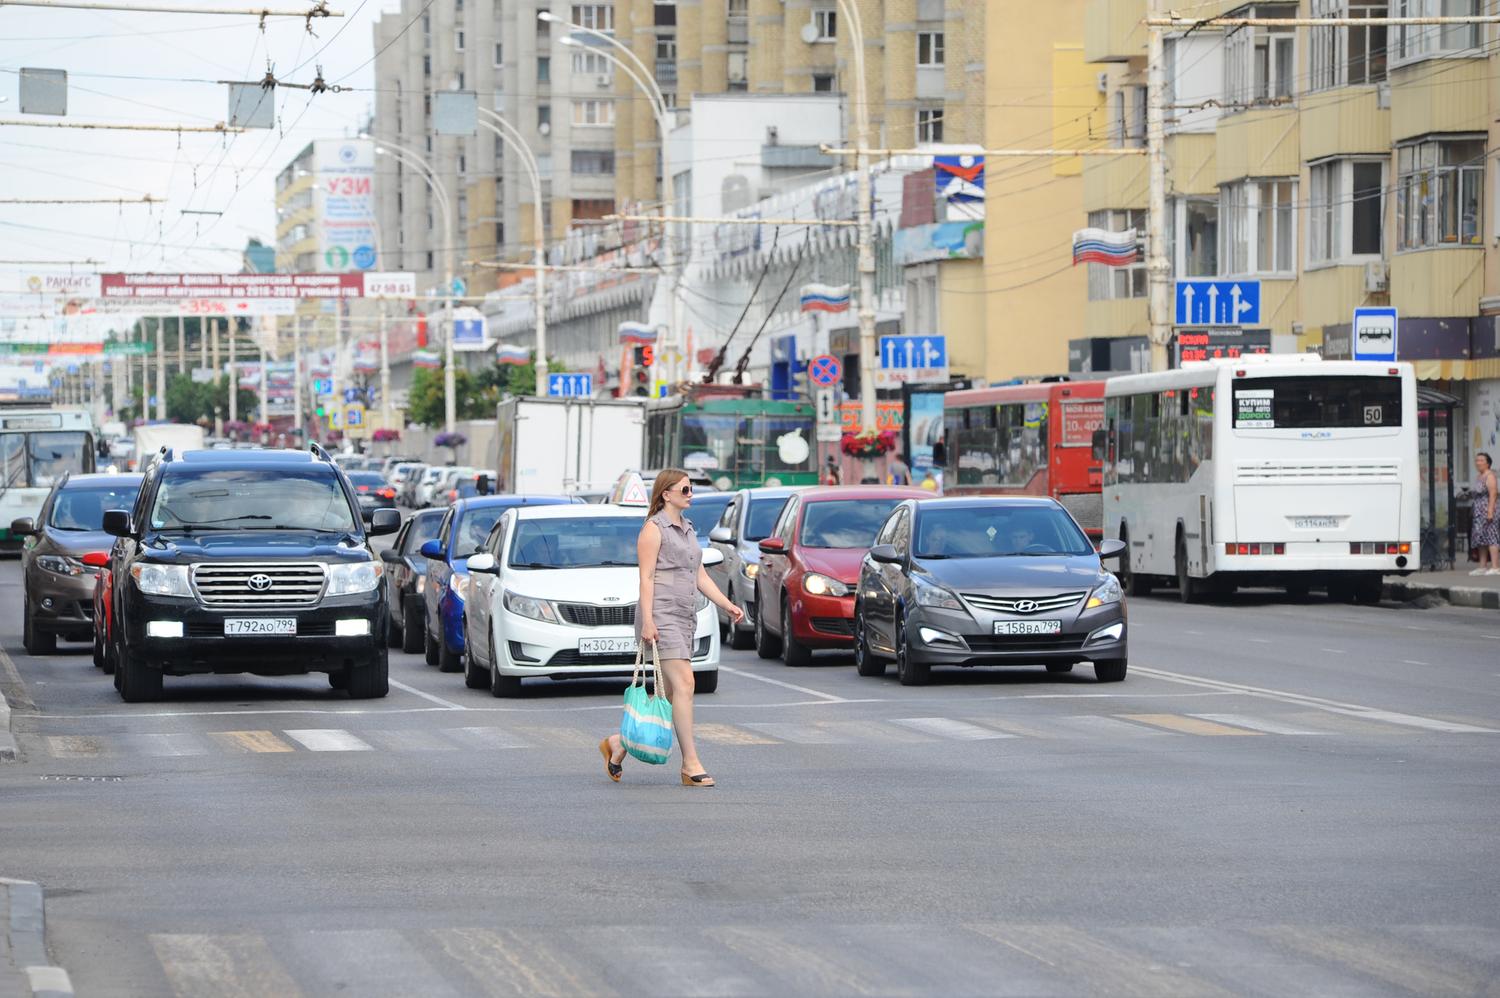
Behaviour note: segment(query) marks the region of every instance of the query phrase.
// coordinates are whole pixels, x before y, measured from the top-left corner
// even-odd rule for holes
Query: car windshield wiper
[[[68,526],[53,524],[52,529],[61,531],[78,532],[89,532],[91,528],[75,526]]]
[[[518,563],[512,561],[511,566],[515,568],[536,569],[557,569],[563,567],[551,563],[533,562]]]
[[[953,558],[959,556],[943,553],[919,553],[914,556],[919,560],[943,560]]]

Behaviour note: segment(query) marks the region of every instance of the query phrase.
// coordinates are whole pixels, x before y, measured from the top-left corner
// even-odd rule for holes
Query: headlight
[[[843,583],[839,581],[818,573],[808,573],[803,580],[803,587],[806,592],[812,595],[841,597],[849,594],[849,587]]]
[[[955,593],[941,586],[913,578],[916,602],[921,606],[962,611],[966,609]]]
[[[181,597],[189,597],[193,595],[189,584],[187,566],[146,563],[142,562],[131,566],[130,573],[140,591],[147,594]]]
[[[384,565],[379,562],[369,561],[361,563],[330,565],[328,569],[328,586],[326,595],[331,596],[351,595],[372,591],[378,587],[379,581],[383,574]]]
[[[1086,602],[1086,610],[1109,604],[1119,602],[1123,596],[1122,588],[1117,578],[1110,573],[1101,584],[1097,586]]]
[[[757,577],[760,566],[758,563],[744,563],[742,567],[742,572],[747,579],[753,581]]]
[[[466,575],[462,575],[455,573],[449,577],[449,587],[453,594],[462,600],[466,600],[470,581],[470,577]]]
[[[558,617],[550,602],[526,596],[507,590],[503,597],[503,603],[506,609],[520,616],[551,623],[559,623]]]
[[[90,571],[82,563],[69,557],[53,555],[44,555],[36,557],[36,563],[39,568],[55,574],[71,577],[78,577]]]
[[[696,593],[695,611],[701,611],[705,609],[709,606],[709,601],[707,596],[701,592]]]
[[[415,592],[422,595],[425,591],[425,583],[426,579],[425,575],[419,575],[416,577]]]

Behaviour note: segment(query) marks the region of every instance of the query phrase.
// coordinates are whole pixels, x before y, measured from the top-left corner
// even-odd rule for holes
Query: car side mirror
[[[892,544],[880,544],[874,546],[869,553],[872,560],[881,564],[899,564],[903,560],[900,553]]]
[[[786,549],[785,541],[777,536],[760,541],[758,546],[760,551],[764,554],[784,554]]]
[[[108,566],[110,556],[108,552],[88,552],[81,557],[82,564],[88,567],[95,568],[103,568]]]
[[[722,543],[731,543],[733,539],[731,530],[725,526],[716,526],[710,530],[708,537],[711,542]]]
[[[403,561],[402,557],[393,549],[387,548],[381,550],[380,555],[381,561],[390,565],[400,565]]]
[[[361,510],[361,518],[364,523],[368,525],[372,522],[373,509]]]
[[[21,536],[27,536],[35,534],[36,530],[34,519],[30,517],[16,518],[11,522],[10,529],[11,533]]]
[[[1103,540],[1098,549],[1098,554],[1101,560],[1108,560],[1121,558],[1126,552],[1127,548],[1126,543],[1118,539]]]
[[[113,536],[123,538],[131,536],[130,511],[122,509],[104,511],[102,522],[102,528],[104,532]]]
[[[436,539],[425,541],[421,547],[419,552],[424,558],[432,560],[440,560],[444,557],[441,542]]]
[[[497,574],[498,567],[493,554],[486,552],[471,556],[467,561],[467,568],[470,573],[489,574]]]
[[[703,551],[702,556],[702,563],[705,567],[722,564],[724,560],[723,552],[714,548],[708,548]]]
[[[381,508],[372,511],[367,521],[369,525],[365,533],[371,536],[379,536],[398,532],[401,526],[401,518],[398,510],[387,508]]]

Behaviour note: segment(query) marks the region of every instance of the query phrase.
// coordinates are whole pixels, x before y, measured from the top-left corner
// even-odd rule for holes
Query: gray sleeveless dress
[[[681,526],[672,524],[663,510],[649,518],[648,522],[655,523],[661,534],[661,542],[653,578],[652,618],[659,632],[657,652],[661,659],[691,659],[693,651],[697,595],[697,575],[701,564],[702,552],[690,521],[684,518]],[[635,624],[636,638],[640,639],[642,616],[638,611]]]

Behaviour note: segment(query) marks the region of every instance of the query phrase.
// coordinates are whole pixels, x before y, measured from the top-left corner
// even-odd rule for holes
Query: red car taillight
[[[377,495],[386,499],[394,499],[395,495],[395,490],[388,488],[378,490]]]

